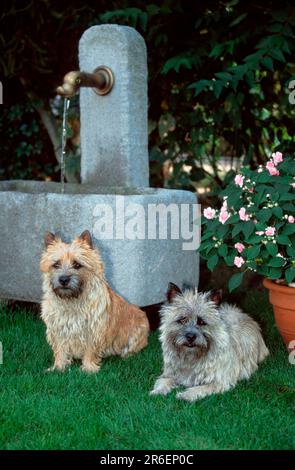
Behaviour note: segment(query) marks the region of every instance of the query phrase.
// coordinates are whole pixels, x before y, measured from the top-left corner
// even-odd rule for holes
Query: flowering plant
[[[221,262],[231,266],[236,266],[240,271],[232,276],[229,282],[230,292],[241,283],[245,271],[252,270],[272,280],[283,280],[290,285],[295,277],[295,157],[287,156],[283,157],[282,153],[276,151],[264,167],[260,166],[256,171],[243,167],[240,172],[222,193],[222,206],[219,210],[209,207],[203,211],[202,222],[203,226],[202,241],[200,248],[201,256],[206,259],[208,268],[212,270]]]

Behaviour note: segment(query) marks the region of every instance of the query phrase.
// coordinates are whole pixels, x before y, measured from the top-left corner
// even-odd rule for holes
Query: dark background
[[[53,0],[12,0],[1,2],[0,27],[0,39],[2,50],[0,61],[0,78],[3,84],[3,103],[0,107],[0,179],[22,178],[59,180],[58,151],[60,136],[62,102],[55,98],[55,87],[61,83],[64,74],[78,67],[77,55],[78,41],[84,30],[95,24],[114,23],[133,26],[144,36],[148,51],[149,83],[149,134],[151,185],[194,189],[205,186],[215,193],[232,177],[232,170],[222,175],[218,169],[218,162],[221,156],[226,157],[231,164],[235,156],[243,163],[253,167],[266,160],[268,154],[276,148],[285,151],[294,143],[294,107],[288,102],[288,85],[295,71],[294,56],[295,8],[292,1],[193,1],[167,0],[159,2],[142,1],[76,0],[69,2]],[[79,109],[77,96],[71,104],[67,158],[67,181],[79,181]]]

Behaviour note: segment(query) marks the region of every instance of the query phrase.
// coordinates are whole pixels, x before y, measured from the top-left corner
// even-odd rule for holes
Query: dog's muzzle
[[[52,288],[56,295],[62,298],[66,298],[77,297],[81,294],[82,290],[82,282],[78,277],[69,275],[61,274],[57,279],[52,281]]]

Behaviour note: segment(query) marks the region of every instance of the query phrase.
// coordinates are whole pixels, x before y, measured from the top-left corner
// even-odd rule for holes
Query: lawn
[[[295,366],[288,363],[288,356],[274,326],[272,312],[264,293],[256,293],[245,300],[244,308],[260,321],[271,354],[250,381],[241,383],[233,390],[222,395],[209,397],[193,404],[175,400],[175,391],[169,397],[149,397],[148,393],[161,369],[161,357],[157,333],[152,333],[148,348],[136,356],[126,359],[112,358],[105,360],[99,375],[88,375],[82,373],[77,365],[73,365],[65,374],[43,372],[52,362],[51,351],[45,340],[45,329],[38,317],[29,311],[12,311],[4,304],[0,309],[0,339],[3,345],[3,363],[0,367],[1,386],[0,397],[0,449],[98,449],[103,450],[128,449],[291,449],[295,447],[294,389]]]

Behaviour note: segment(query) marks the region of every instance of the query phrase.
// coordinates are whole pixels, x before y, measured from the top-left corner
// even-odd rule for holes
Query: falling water
[[[66,155],[67,133],[67,123],[68,111],[70,103],[70,99],[68,98],[64,98],[63,118],[62,125],[62,137],[61,156],[60,160],[61,176],[61,192],[64,193],[65,191],[65,159]]]

